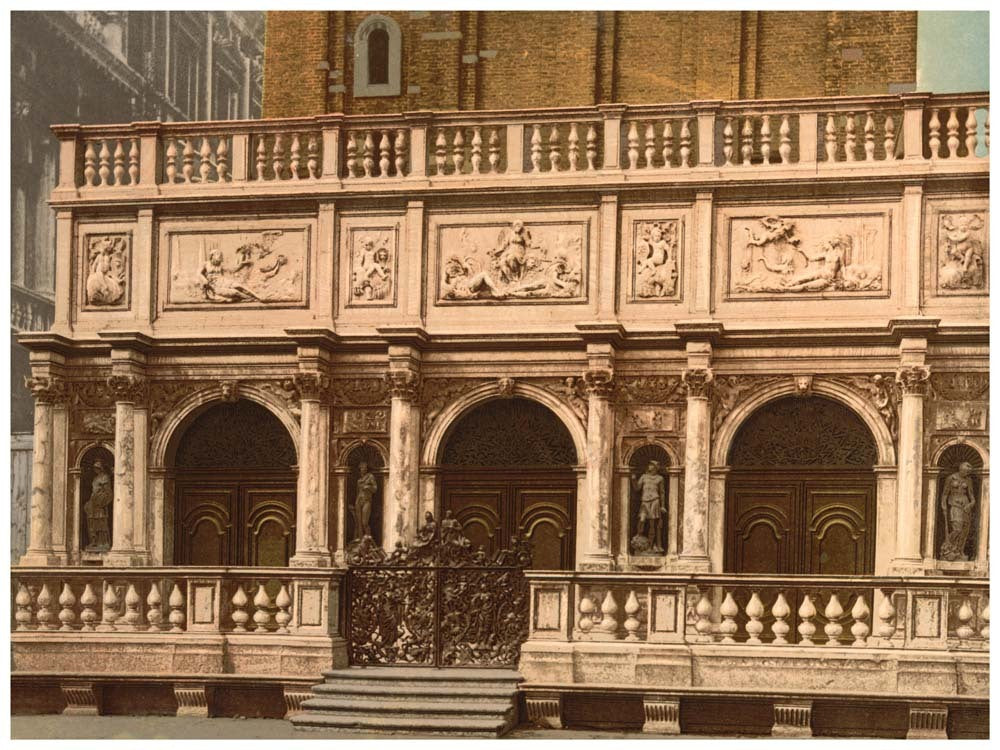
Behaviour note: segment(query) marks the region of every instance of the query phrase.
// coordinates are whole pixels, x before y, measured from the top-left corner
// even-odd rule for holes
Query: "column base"
[[[922,558],[896,558],[891,562],[889,571],[890,575],[906,575],[921,576],[927,574]]]
[[[104,557],[104,567],[142,567],[150,565],[149,555],[145,554],[127,551],[111,551]]]
[[[584,571],[602,572],[613,571],[616,569],[614,558],[609,554],[586,554],[577,563],[577,570]]]
[[[332,559],[332,563],[333,567],[347,567],[346,554],[344,550],[336,550],[333,554]]]
[[[330,553],[319,552],[315,551],[297,552],[289,561],[289,567],[298,568],[325,568],[332,567],[333,563],[333,559]]]
[[[31,567],[53,567],[67,564],[65,558],[52,552],[46,551],[36,551],[28,550],[18,561],[18,566]]]
[[[696,556],[687,556],[681,555],[671,567],[671,572],[686,573],[711,573],[711,561],[708,557]]]

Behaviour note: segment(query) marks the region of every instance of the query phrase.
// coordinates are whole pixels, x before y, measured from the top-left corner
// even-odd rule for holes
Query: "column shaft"
[[[106,558],[106,565],[126,567],[147,564],[149,556],[146,530],[139,527],[145,524],[146,513],[144,505],[146,501],[146,453],[148,445],[147,412],[145,406],[147,387],[145,379],[138,374],[114,374],[108,378],[108,385],[116,397],[114,496],[112,510],[112,544]]]
[[[709,393],[713,376],[711,370],[705,369],[684,370],[684,382],[688,390],[686,422],[685,464],[684,475],[685,493],[683,510],[681,547],[679,559],[682,564],[707,570],[709,566],[707,533],[709,508],[711,411]]]
[[[296,507],[296,551],[289,564],[294,567],[328,566],[332,564],[329,542],[329,411],[322,398],[329,386],[329,379],[317,373],[301,373],[294,378],[301,395],[301,420]]]
[[[921,529],[923,486],[923,439],[924,397],[930,370],[922,366],[911,366],[900,370],[896,378],[903,390],[899,425],[896,535],[896,548],[893,568],[910,570],[922,567],[921,541]]]
[[[417,525],[419,489],[420,409],[411,398],[415,395],[400,389],[393,388],[390,417],[390,435],[389,472],[384,499],[383,542],[387,549],[393,548],[397,542],[410,543]]]
[[[21,565],[57,565],[66,561],[55,553],[53,541],[54,502],[65,502],[65,497],[55,498],[54,470],[60,442],[65,454],[65,430],[61,441],[57,441],[55,431],[55,404],[64,402],[66,393],[64,381],[55,377],[44,376],[27,378],[25,384],[35,396],[35,401],[30,514],[29,547],[19,561]],[[58,485],[65,490],[64,481]]]
[[[614,420],[610,398],[611,386],[611,374],[598,371],[588,371],[584,376],[589,391],[588,402],[586,495],[584,499],[582,517],[577,521],[587,524],[587,547],[579,557],[581,568],[606,570],[612,567],[610,544],[610,527],[611,499],[613,487],[613,458]]]

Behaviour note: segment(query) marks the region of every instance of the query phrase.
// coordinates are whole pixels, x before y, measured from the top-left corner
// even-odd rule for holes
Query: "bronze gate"
[[[460,523],[448,513],[438,526],[429,512],[412,547],[399,545],[389,556],[367,536],[348,549],[347,604],[347,634],[350,663],[357,666],[515,667],[521,647],[528,634],[529,589],[523,570],[531,565],[530,545],[514,537],[509,548],[489,557],[480,549],[476,550],[462,533]]]

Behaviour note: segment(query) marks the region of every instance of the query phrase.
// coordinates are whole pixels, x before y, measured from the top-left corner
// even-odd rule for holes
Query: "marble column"
[[[586,491],[577,521],[586,525],[586,547],[578,557],[578,568],[585,570],[609,570],[613,568],[610,540],[611,502],[614,475],[613,456],[614,432],[614,419],[611,397],[613,389],[613,375],[611,369],[587,369],[583,375],[584,386],[588,396]]]
[[[338,566],[346,566],[346,548],[347,542],[346,538],[347,526],[347,484],[350,468],[346,466],[339,466],[333,470],[336,488],[335,505],[336,510],[335,517],[335,542],[333,548],[333,565]]]
[[[65,382],[58,378],[47,376],[25,378],[25,384],[32,392],[35,399],[30,516],[29,547],[18,564],[38,566],[59,565],[62,561],[55,553],[53,543],[53,512],[55,500],[53,496],[53,469],[56,440],[54,425],[55,404],[65,401],[66,395]]]
[[[902,392],[899,421],[896,530],[895,554],[892,565],[894,572],[914,572],[922,570],[921,530],[923,487],[923,458],[924,404],[930,372],[928,367],[921,365],[912,365],[900,368],[896,378]]]
[[[148,563],[148,551],[144,547],[146,532],[141,526],[141,519],[145,518],[144,506],[146,498],[146,452],[148,448],[148,413],[145,406],[147,394],[147,382],[140,374],[112,374],[107,381],[116,403],[114,494],[112,521],[112,545],[105,559],[108,566],[131,567]]]
[[[330,381],[326,375],[316,372],[299,372],[292,379],[299,394],[301,407],[296,506],[296,550],[289,562],[290,567],[328,567],[333,563],[329,545],[329,419],[328,396]]]
[[[682,381],[687,390],[687,399],[684,486],[685,493],[683,506],[681,547],[678,561],[680,566],[695,571],[706,571],[710,569],[708,553],[708,523],[710,496],[710,456],[711,414],[710,395],[714,375],[710,368],[691,368],[683,371]]]
[[[418,523],[420,480],[419,470],[420,430],[421,414],[418,399],[420,380],[419,373],[411,369],[392,369],[386,376],[391,396],[389,470],[383,505],[383,546],[390,550],[399,542],[406,544],[411,543]]]

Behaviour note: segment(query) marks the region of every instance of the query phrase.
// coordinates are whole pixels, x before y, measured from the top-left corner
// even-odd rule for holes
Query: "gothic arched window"
[[[401,90],[401,34],[398,24],[389,17],[381,15],[370,15],[360,24],[355,35],[354,86],[353,92],[355,97],[398,96]]]

